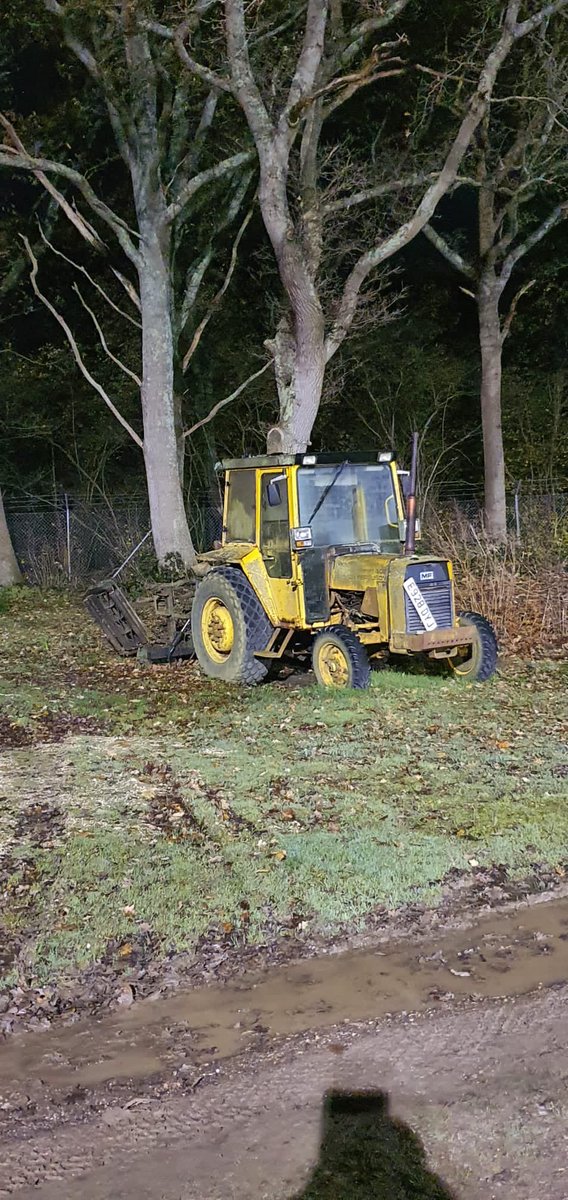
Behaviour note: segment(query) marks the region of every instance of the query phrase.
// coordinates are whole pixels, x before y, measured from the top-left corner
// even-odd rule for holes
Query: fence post
[[[68,582],[71,582],[72,573],[71,558],[71,547],[70,524],[70,511],[68,494],[64,493],[65,509],[66,535],[67,565]]]
[[[520,480],[516,485],[514,496],[514,509],[515,517],[516,539],[517,543],[521,544],[521,530],[520,517],[519,494],[521,486]]]

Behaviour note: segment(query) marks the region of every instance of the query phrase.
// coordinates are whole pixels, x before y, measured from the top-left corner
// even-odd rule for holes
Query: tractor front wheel
[[[268,663],[254,655],[266,648],[272,632],[272,626],[250,584],[240,569],[231,566],[208,573],[198,584],[193,601],[191,623],[193,644],[198,661],[205,674],[226,682],[252,685],[261,682],[268,674]]]
[[[319,632],[313,641],[312,658],[313,669],[318,684],[328,687],[361,689],[368,687],[370,680],[370,664],[368,654],[355,633],[344,626],[333,626]]]
[[[475,612],[461,612],[458,617],[460,626],[473,627],[474,639],[471,645],[466,648],[465,652],[448,659],[449,664],[454,674],[459,678],[468,682],[484,682],[494,674],[497,665],[498,645],[494,629],[490,622],[480,614]]]

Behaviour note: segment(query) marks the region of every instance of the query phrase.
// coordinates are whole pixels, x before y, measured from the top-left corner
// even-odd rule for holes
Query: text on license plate
[[[413,578],[405,580],[403,586],[419,616],[426,630],[430,632],[437,628],[437,622],[422,593]]]

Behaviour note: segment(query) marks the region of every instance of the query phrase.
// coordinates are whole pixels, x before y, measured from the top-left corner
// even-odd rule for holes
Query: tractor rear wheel
[[[322,686],[338,688],[342,687],[359,689],[366,688],[370,681],[370,664],[368,654],[356,634],[345,626],[330,626],[317,634],[313,642],[312,655],[312,663],[317,682]]]
[[[493,675],[497,665],[498,645],[494,629],[490,622],[480,614],[475,612],[461,612],[458,618],[460,626],[472,627],[474,632],[474,641],[466,650],[464,654],[459,654],[447,660],[452,670],[457,677],[468,682],[476,681],[481,682],[485,681]]]
[[[253,685],[262,681],[268,673],[268,663],[255,656],[255,652],[262,650],[267,646],[272,632],[272,626],[250,584],[239,568],[227,567],[209,572],[197,586],[192,607],[191,623],[193,644],[198,661],[205,674],[227,682]]]

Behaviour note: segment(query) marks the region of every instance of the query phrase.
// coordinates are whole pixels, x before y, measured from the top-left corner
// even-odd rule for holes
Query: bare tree
[[[521,20],[523,0],[507,0],[493,44],[483,55],[477,79],[471,87],[453,140],[433,170],[395,173],[329,202],[322,184],[323,128],[330,115],[361,89],[404,71],[400,38],[373,45],[410,4],[410,0],[386,0],[354,25],[349,23],[342,0],[310,0],[280,26],[261,33],[247,26],[244,0],[224,0],[229,76],[214,76],[218,86],[232,91],[242,108],[255,144],[260,166],[259,203],[288,304],[272,343],[280,408],[279,423],[269,434],[269,448],[300,452],[308,445],[321,398],[326,366],[352,328],[368,277],[410,242],[431,219],[442,197],[455,185],[462,161],[488,110],[496,79],[512,48],[550,16],[566,7],[568,0],[556,0]],[[355,213],[359,206],[389,192],[416,195],[397,227],[384,234],[367,226],[364,247],[355,256],[330,311],[324,311],[328,283],[324,275],[324,252],[328,263],[338,245],[329,218]],[[301,16],[305,22],[298,52],[284,80],[292,34],[290,26]],[[206,80],[212,73],[185,53],[187,69]],[[267,67],[267,44],[277,50],[272,78]],[[349,228],[341,236],[349,239]]]
[[[197,113],[191,98],[190,78],[181,68],[173,45],[151,33],[146,24],[148,6],[137,0],[81,6],[56,0],[43,0],[44,7],[55,19],[66,44],[102,95],[115,142],[130,180],[132,202],[123,213],[103,200],[91,183],[91,172],[83,173],[65,163],[29,154],[10,121],[3,119],[5,138],[0,150],[0,166],[31,172],[57,201],[84,241],[105,251],[103,232],[110,233],[125,257],[125,266],[114,267],[114,278],[125,292],[124,304],[117,304],[105,288],[78,263],[72,263],[97,291],[97,302],[107,303],[140,332],[140,370],[133,371],[111,350],[112,338],[105,335],[101,318],[77,287],[78,297],[91,319],[102,348],[141,396],[141,434],[123,417],[113,399],[91,373],[71,328],[47,297],[38,280],[37,262],[29,246],[34,291],[59,321],[80,370],[143,452],[155,549],[160,561],[173,553],[190,565],[195,554],[188,526],[182,491],[184,443],[180,385],[196,345],[193,315],[199,291],[215,252],[219,232],[236,219],[245,198],[250,175],[242,176],[252,154],[244,149],[216,158],[212,149],[220,90],[213,85],[206,90]],[[208,214],[209,235],[180,279],[180,249],[187,240],[188,223],[198,205],[215,194],[215,214]],[[187,24],[194,35],[213,0],[197,0]],[[53,176],[62,178],[74,189],[82,209],[70,204],[51,182]],[[221,197],[211,189],[224,187]]]
[[[7,523],[1,489],[0,491],[0,587],[11,586],[22,582],[22,577],[13,547]]]
[[[547,29],[542,29],[535,41],[525,45],[522,63],[516,63],[511,95],[506,85],[494,94],[492,106],[483,119],[472,155],[477,199],[477,246],[474,254],[467,254],[453,241],[442,236],[437,227],[425,226],[425,235],[464,280],[463,290],[474,297],[478,312],[481,364],[481,388],[480,395],[484,453],[486,529],[489,537],[496,542],[506,541],[506,476],[502,424],[502,355],[520,300],[536,282],[534,278],[525,279],[516,289],[509,286],[517,266],[568,214],[568,156],[566,38],[551,46]],[[506,295],[507,301],[502,311],[501,305]]]

